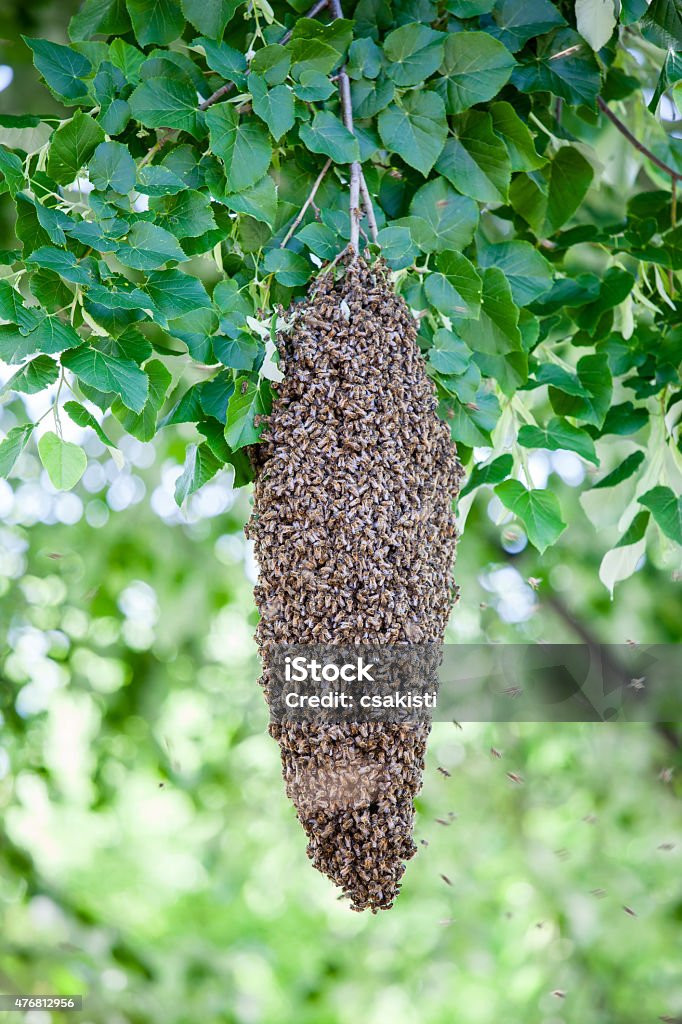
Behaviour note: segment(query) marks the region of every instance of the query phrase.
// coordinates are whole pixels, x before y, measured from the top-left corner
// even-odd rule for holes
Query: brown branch
[[[611,121],[619,131],[631,144],[636,149],[645,156],[656,166],[671,177],[674,182],[682,179],[682,172],[679,172],[659,158],[633,135],[629,129],[608,106],[602,98],[598,97],[597,102],[600,109]]]
[[[331,157],[326,162],[320,173],[314,183],[311,190],[300,211],[284,238],[280,244],[280,248],[285,248],[290,239],[303,218],[307,209],[313,202],[317,191],[329,169],[332,163]]]

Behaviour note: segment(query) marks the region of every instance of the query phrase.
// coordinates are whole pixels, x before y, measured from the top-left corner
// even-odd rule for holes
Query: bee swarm
[[[404,301],[393,292],[381,262],[371,267],[358,257],[349,259],[340,281],[331,272],[318,279],[314,293],[297,308],[292,332],[277,337],[284,374],[257,455],[254,510],[249,527],[261,573],[254,594],[261,617],[256,636],[263,660],[262,684],[268,694],[268,653],[273,644],[440,643],[457,592],[451,574],[457,536],[452,508],[462,474],[446,425],[437,417],[434,390],[417,345],[415,324]],[[340,886],[355,910],[390,908],[398,892],[406,860],[413,856],[413,800],[421,786],[428,726],[423,724],[296,722],[269,726],[280,745],[286,789],[309,839],[308,854],[315,866]]]

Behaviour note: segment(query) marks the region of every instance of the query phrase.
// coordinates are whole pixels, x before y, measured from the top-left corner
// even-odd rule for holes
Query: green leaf
[[[402,226],[390,226],[378,231],[378,242],[381,247],[383,257],[391,268],[395,270],[403,269],[411,265],[419,254],[419,250],[413,241],[409,228]],[[311,225],[310,227],[323,227],[320,225]],[[301,232],[297,237],[301,238]]]
[[[543,171],[528,175],[519,175],[513,181],[510,191],[511,205],[528,223],[540,238],[554,234],[573,214],[581,203],[592,181],[594,173],[591,165],[577,149],[564,145]]]
[[[169,261],[183,262],[187,258],[174,235],[157,225],[147,222],[137,222],[132,227],[125,241],[121,243],[116,251],[117,258],[125,266],[140,270],[156,270]]]
[[[151,128],[174,128],[196,134],[197,128],[197,109],[198,103],[196,93],[191,84],[185,80],[170,78],[153,78],[138,85],[129,98],[132,115],[145,126]]]
[[[635,407],[631,402],[627,401],[610,407],[605,418],[601,431],[602,435],[615,434],[622,436],[626,436],[636,433],[648,424],[649,418],[648,410],[644,407]]]
[[[112,392],[118,394],[125,406],[138,414],[142,411],[148,396],[148,380],[144,371],[132,360],[124,358],[116,358],[87,345],[79,347],[62,355],[62,364],[71,371],[84,383],[102,392]]]
[[[184,28],[184,17],[179,3],[175,0],[126,0],[128,10],[136,38],[141,46],[146,46],[153,43],[164,45],[173,41],[181,35]]]
[[[436,80],[435,88],[444,100],[447,114],[461,113],[475,104],[492,99],[508,81],[515,66],[514,58],[504,45],[486,33],[468,31],[448,35],[441,70],[442,77]]]
[[[36,249],[26,261],[28,264],[42,267],[53,271],[66,280],[76,284],[87,285],[92,284],[93,276],[85,261],[79,261],[73,253],[49,246]]]
[[[200,404],[204,414],[214,418],[222,424],[226,421],[228,401],[234,392],[233,374],[229,371],[223,370],[210,380],[203,383],[200,390]]]
[[[77,484],[87,467],[87,458],[85,452],[81,446],[70,442],[66,442],[53,432],[47,432],[38,440],[38,451],[41,462],[46,470],[53,486],[59,490],[70,490]]]
[[[593,107],[601,87],[601,74],[595,57],[576,33],[568,29],[553,36],[541,47],[538,55],[524,60],[514,71],[511,82],[522,92],[550,92],[573,105],[586,104]]]
[[[490,392],[480,390],[472,402],[465,404],[458,402],[453,406],[446,403],[442,404],[441,415],[449,426],[452,439],[470,447],[491,445],[491,432],[495,426],[500,415],[500,408],[496,396]]]
[[[495,29],[489,29],[513,54],[521,49],[529,39],[543,34],[567,23],[555,4],[547,0],[500,0],[495,6],[493,13]]]
[[[645,36],[651,39],[662,48],[676,50],[682,49],[682,13],[676,0],[652,0],[643,14],[642,25]]]
[[[507,480],[495,487],[495,493],[505,507],[520,519],[523,524],[530,542],[541,554],[556,541],[567,525],[561,520],[561,510],[556,496],[547,490],[537,489],[527,490],[518,480]]]
[[[27,394],[34,394],[44,390],[55,382],[59,375],[59,369],[55,361],[46,355],[40,355],[30,361],[23,366],[0,388],[0,395],[10,391],[19,392]]]
[[[460,499],[478,487],[485,485],[494,485],[506,479],[513,467],[513,458],[511,454],[503,454],[487,464],[478,464],[474,466],[465,486],[460,491]]]
[[[0,173],[7,184],[8,190],[12,199],[14,199],[17,193],[24,187],[25,181],[22,161],[18,157],[3,146],[0,146]]]
[[[285,47],[279,44],[271,44],[259,49],[254,56],[250,64],[251,74],[262,76],[267,84],[271,86],[283,84],[287,78],[291,62],[290,54]]]
[[[536,373],[536,377],[539,383],[551,385],[569,395],[585,397],[589,394],[576,375],[555,364],[541,364]]]
[[[497,268],[488,268],[481,274],[483,285],[481,313],[478,320],[462,320],[458,322],[457,328],[462,338],[472,351],[499,355],[521,349],[521,338],[518,326],[519,310],[513,301],[510,286],[504,274]]]
[[[479,211],[477,204],[471,199],[457,194],[444,178],[440,177],[426,183],[415,193],[410,208],[410,213],[424,222],[416,240],[422,250],[426,252],[441,251],[448,249],[461,251],[470,243],[478,223]]]
[[[199,445],[194,444],[187,446],[184,468],[176,483],[175,490],[175,500],[179,507],[192,494],[213,478],[223,465],[206,442]]]
[[[50,89],[67,103],[83,100],[87,97],[87,88],[83,80],[92,73],[92,64],[85,56],[70,47],[40,39],[31,39],[21,36],[33,52],[33,61],[36,68],[44,78]]]
[[[448,139],[436,165],[436,170],[445,176],[460,193],[480,202],[507,202],[511,176],[511,162],[505,143],[493,132],[493,124],[490,114],[472,110],[458,118],[455,124],[453,137]]]
[[[348,163],[359,160],[359,152],[357,140],[335,115],[327,111],[318,111],[311,124],[302,124],[299,129],[299,133],[301,140],[308,150],[328,156],[336,163]]]
[[[41,226],[49,236],[51,241],[55,244],[61,246],[66,244],[65,230],[70,232],[75,225],[74,221],[60,210],[47,207],[36,201],[35,203],[36,215]]]
[[[120,39],[113,39],[109,49],[109,57],[112,64],[121,71],[127,81],[134,85],[138,84],[142,65],[146,59],[145,54],[137,48]]]
[[[103,142],[97,147],[92,158],[89,163],[89,178],[95,188],[101,191],[112,189],[118,193],[127,194],[135,187],[136,177],[136,165],[125,145],[115,142]]]
[[[193,189],[185,188],[181,193],[153,198],[150,202],[150,209],[155,213],[157,224],[173,234],[176,238],[199,237],[217,227],[208,196]]]
[[[646,544],[645,534],[649,523],[650,515],[649,511],[642,511],[635,516],[630,525],[619,541],[615,548],[605,554],[602,560],[599,571],[599,578],[608,589],[612,597],[615,584],[631,576],[636,570],[645,552]]]
[[[402,98],[400,106],[393,104],[381,112],[378,119],[379,133],[386,148],[400,156],[408,165],[417,169],[426,177],[431,170],[442,151],[447,135],[447,124],[443,102],[435,93],[414,91],[408,93]]]
[[[387,73],[399,87],[419,85],[438,69],[443,58],[445,35],[419,23],[411,23],[400,27],[389,33],[384,42],[384,52],[388,60]],[[376,77],[379,70],[377,66],[376,74],[368,77]]]
[[[682,498],[675,495],[669,487],[663,486],[656,486],[638,499],[640,503],[650,510],[656,523],[665,536],[682,546]]]
[[[235,338],[224,336],[214,336],[213,341],[213,348],[216,358],[225,366],[239,370],[251,370],[262,348],[257,338],[245,333],[241,333]]]
[[[599,466],[599,459],[596,454],[593,439],[586,431],[575,427],[566,421],[555,417],[549,421],[545,428],[526,424],[519,429],[518,440],[523,447],[532,448],[540,448],[552,451],[567,450],[575,452],[594,465]]]
[[[91,117],[78,109],[73,118],[56,131],[52,137],[47,163],[47,173],[56,183],[70,185],[78,176],[81,169],[90,159],[96,148],[104,138],[103,128]]]
[[[645,453],[639,449],[629,455],[612,471],[595,484],[592,489],[608,488],[616,486],[629,478],[634,474],[645,459]]]
[[[49,354],[53,354],[77,346],[81,340],[75,329],[70,325],[59,320],[57,316],[46,316],[28,336],[28,340],[35,346],[34,350]]]
[[[266,123],[275,140],[279,141],[284,134],[294,125],[295,119],[293,94],[286,85],[277,85],[269,90],[264,79],[252,73],[249,77],[249,88],[252,98],[252,105],[254,113]]]
[[[274,182],[270,176],[266,174],[263,178],[254,185],[238,193],[233,193],[220,197],[220,202],[234,212],[247,214],[257,220],[274,228],[277,212],[277,189]]]
[[[616,13],[614,0],[575,0],[575,9],[577,28],[579,33],[590,45],[594,51],[600,50],[610,39],[616,26]]]
[[[247,119],[240,123],[239,116],[232,105],[224,102],[210,108],[206,113],[206,121],[209,131],[212,151],[223,161],[229,192],[239,192],[253,185],[265,175],[269,167],[272,156],[272,149],[266,130],[257,122]]]
[[[306,258],[287,249],[276,248],[269,251],[266,256],[263,265],[265,272],[274,273],[277,281],[287,287],[295,287],[307,283],[312,271],[312,267]]]
[[[182,0],[182,9],[187,20],[200,32],[212,39],[221,40],[226,26],[234,15],[243,0]]]
[[[510,285],[514,302],[520,306],[525,306],[547,292],[552,285],[553,275],[552,268],[548,261],[528,242],[515,240],[479,248],[479,263],[482,268],[497,267],[502,271]]]
[[[79,402],[71,401],[64,402],[64,410],[69,416],[72,421],[82,428],[92,428],[101,442],[106,446],[110,448],[116,447],[103,429],[99,422],[89,410]]]
[[[572,396],[550,387],[549,392],[550,401],[555,412],[561,415],[574,417],[601,428],[611,404],[613,388],[607,355],[603,353],[584,356],[578,361],[577,368],[578,378],[586,393],[584,397]]]
[[[346,68],[348,74],[351,79],[359,79],[363,78],[374,79],[378,77],[382,66],[382,51],[371,38],[358,38],[351,43]]]
[[[40,319],[36,309],[25,307],[21,294],[6,281],[0,280],[0,318],[18,325],[22,334],[28,334],[36,328]]]
[[[546,164],[546,158],[538,154],[536,150],[533,136],[527,126],[517,115],[510,103],[502,100],[491,104],[489,110],[492,120],[493,129],[506,146],[510,159],[512,172],[523,171],[530,171],[538,169]]]
[[[160,360],[154,359],[146,363],[145,368],[149,383],[149,391],[147,400],[141,413],[136,414],[127,409],[120,400],[116,400],[111,408],[113,413],[127,432],[141,441],[146,442],[151,440],[156,434],[158,414],[163,405],[168,390],[172,381],[172,376]]]
[[[169,320],[182,316],[198,308],[206,307],[210,308],[211,304],[210,299],[203,285],[198,279],[191,277],[179,270],[154,271],[149,275],[145,288],[155,306],[163,316]]]
[[[206,62],[211,69],[224,78],[241,86],[246,80],[247,63],[244,54],[238,50],[231,47],[224,43],[218,43],[205,37],[200,37],[195,40],[193,45],[203,47],[206,57]],[[259,70],[255,66],[256,57],[251,67],[259,74]]]
[[[322,259],[330,260],[334,258],[342,246],[337,235],[332,229],[321,223],[315,222],[307,225],[297,233],[295,237],[304,244],[316,255]],[[383,232],[379,232],[379,244],[384,245],[382,237]]]
[[[445,375],[461,375],[466,371],[471,362],[472,353],[460,338],[445,328],[440,328],[434,332],[432,345],[429,350],[428,357],[429,364],[439,373]]]
[[[255,418],[269,415],[271,407],[271,396],[268,382],[263,380],[257,385],[246,377],[238,377],[235,382],[235,390],[228,403],[225,436],[227,442],[234,451],[257,442],[263,427],[263,423],[255,424]]]
[[[34,427],[34,423],[30,423],[11,428],[0,443],[0,477],[4,478],[8,477],[31,436]]]
[[[482,379],[481,373],[476,363],[471,360],[462,373],[443,375],[435,371],[431,374],[439,386],[450,396],[456,398],[468,414],[473,410],[478,410],[477,404],[480,394]],[[461,343],[463,350],[469,353],[471,359],[471,352]]]
[[[436,261],[438,273],[429,274],[425,281],[425,293],[429,302],[445,315],[451,318],[479,318],[482,299],[482,280],[470,261],[459,252],[453,251],[446,251],[439,254]]]
[[[108,35],[117,34],[126,34],[130,29],[130,22],[124,0],[85,0],[80,9],[71,19],[69,26],[69,36],[73,41],[87,40],[98,34]]]
[[[376,81],[368,79],[362,79],[351,83],[351,95],[354,114],[359,119],[366,119],[375,117],[377,113],[385,109],[394,98],[396,91],[394,83],[382,74]]]
[[[327,76],[318,71],[312,70],[302,72],[298,83],[293,86],[293,93],[299,99],[308,102],[315,102],[327,100],[336,91],[334,85]]]
[[[186,185],[181,178],[168,168],[162,165],[148,165],[140,168],[136,187],[138,191],[153,197],[158,197],[176,194],[186,189]]]

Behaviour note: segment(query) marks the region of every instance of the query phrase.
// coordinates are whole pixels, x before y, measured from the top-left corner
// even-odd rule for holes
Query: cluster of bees
[[[451,576],[457,538],[453,508],[462,473],[447,427],[437,416],[435,395],[418,348],[414,321],[404,301],[392,292],[385,267],[349,255],[339,276],[331,271],[317,280],[314,292],[297,307],[292,328],[277,338],[283,377],[257,453],[254,509],[247,532],[253,538],[261,576],[254,593],[261,617],[256,636],[263,659],[262,683],[268,696],[268,663],[275,644],[396,644],[440,642],[457,592]],[[342,722],[335,724],[313,722],[271,724],[270,731],[280,744],[285,785],[309,840],[308,854],[316,867],[336,882],[355,910],[390,908],[398,892],[406,861],[413,855],[413,800],[421,786],[428,726],[422,723]]]

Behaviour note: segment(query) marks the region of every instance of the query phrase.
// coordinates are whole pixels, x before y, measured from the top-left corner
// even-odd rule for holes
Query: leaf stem
[[[326,162],[314,183],[309,194],[289,230],[280,244],[280,248],[285,248],[288,242],[303,218],[308,207],[312,204],[319,187],[327,173],[332,163],[331,157]]]
[[[682,179],[682,173],[676,170],[655,155],[650,149],[637,139],[629,129],[608,106],[602,97],[597,97],[597,102],[600,109],[615,126],[618,130],[631,144],[636,149],[645,156],[656,166],[665,173],[669,175],[674,182]]]

